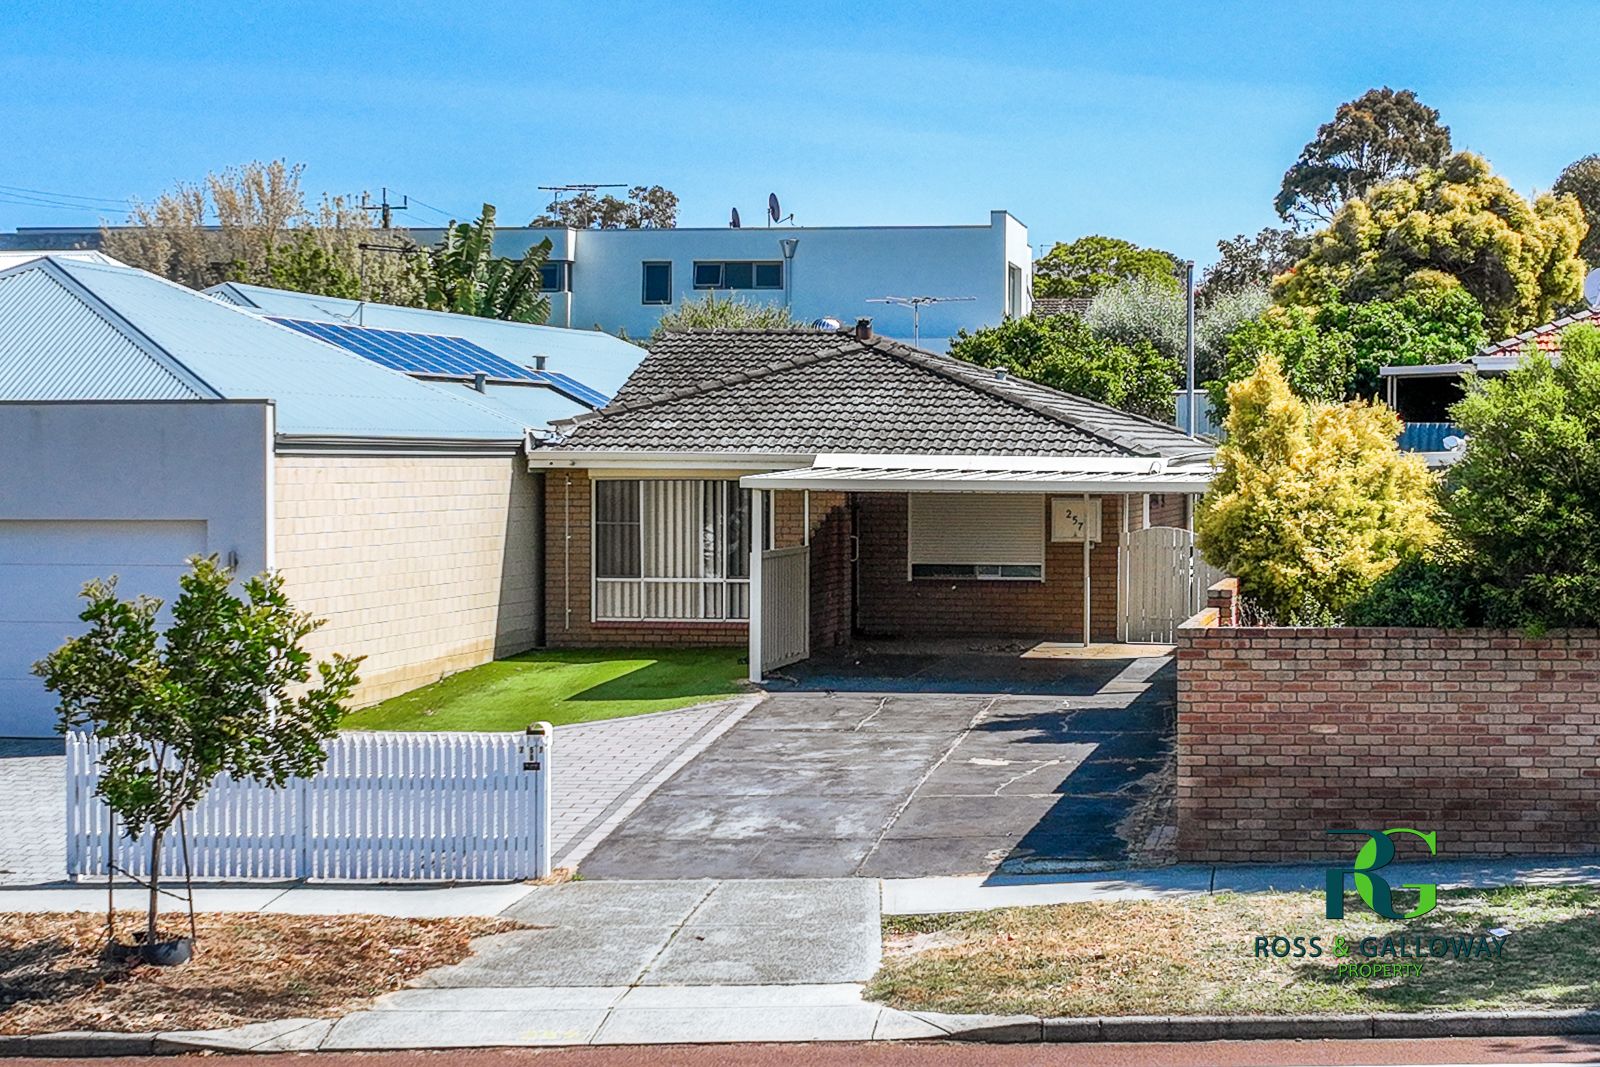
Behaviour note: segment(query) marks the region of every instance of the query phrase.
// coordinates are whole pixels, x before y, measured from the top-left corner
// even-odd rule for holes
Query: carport
[[[1140,456],[1004,456],[820,453],[810,466],[742,476],[739,484],[752,491],[752,546],[765,546],[773,493],[801,493],[806,541],[800,546],[751,550],[749,650],[751,681],[811,655],[816,603],[828,593],[817,586],[847,572],[852,635],[864,604],[876,624],[927,637],[968,634],[988,625],[993,636],[1032,635],[1076,643],[1170,641],[1177,623],[1199,609],[1204,590],[1221,576],[1196,553],[1191,529],[1194,501],[1211,479],[1208,450],[1190,461]],[[850,509],[850,535],[825,546],[811,545],[813,492]],[[1175,514],[1182,527],[1153,522],[1152,501]],[[875,529],[863,528],[862,513],[876,516]]]

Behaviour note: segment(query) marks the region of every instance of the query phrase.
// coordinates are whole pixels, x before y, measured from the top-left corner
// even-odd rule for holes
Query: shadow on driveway
[[[1175,674],[1170,657],[1042,659],[979,653],[948,655],[856,653],[797,665],[765,701],[649,797],[580,866],[587,878],[668,878],[903,877],[984,873],[1047,873],[1161,860],[1171,807]]]

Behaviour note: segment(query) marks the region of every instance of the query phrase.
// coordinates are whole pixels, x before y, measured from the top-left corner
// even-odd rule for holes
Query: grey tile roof
[[[612,406],[557,426],[567,435],[562,447],[576,450],[769,452],[795,454],[832,452],[1066,456],[1175,456],[1209,452],[1209,448],[1171,427],[955,359],[879,338],[860,343],[849,334],[784,331],[710,331],[675,335],[655,347]]]
[[[651,342],[649,353],[614,397],[616,403],[635,402],[660,394],[726,378],[734,373],[755,369],[839,345],[851,336],[846,333],[806,329],[780,330],[719,330],[672,331]]]

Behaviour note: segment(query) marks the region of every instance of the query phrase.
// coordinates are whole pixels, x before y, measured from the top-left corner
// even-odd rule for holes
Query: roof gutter
[[[810,464],[817,458],[811,454],[582,450],[550,448],[534,448],[529,451],[529,469],[659,469],[666,470],[699,469],[755,472],[781,470]]]
[[[415,456],[447,455],[458,456],[510,456],[520,454],[527,445],[526,439],[483,439],[412,438],[380,436],[309,435],[279,433],[275,439],[275,453],[279,455],[306,455],[311,454]]]

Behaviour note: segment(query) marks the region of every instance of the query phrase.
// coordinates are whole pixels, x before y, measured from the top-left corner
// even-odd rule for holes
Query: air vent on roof
[[[1003,367],[996,367],[994,370],[994,376],[996,380],[1003,381],[1007,379],[1007,370]]]

